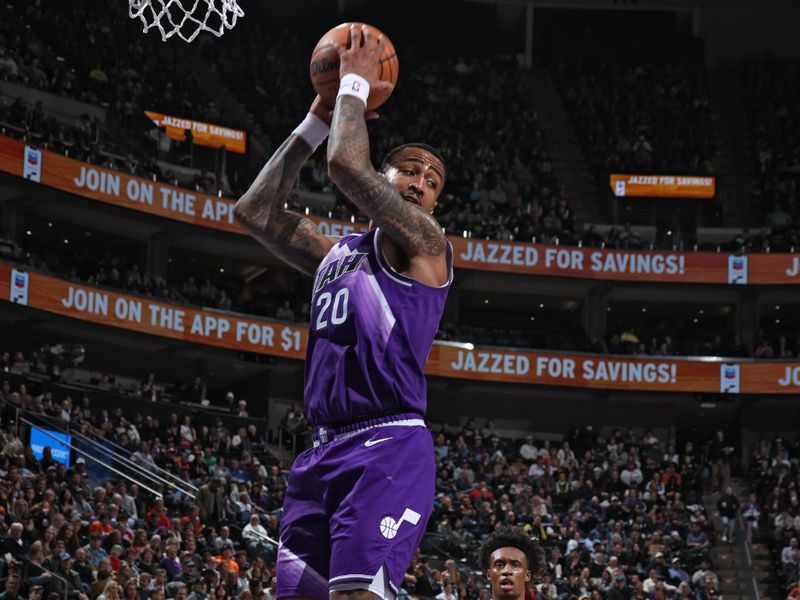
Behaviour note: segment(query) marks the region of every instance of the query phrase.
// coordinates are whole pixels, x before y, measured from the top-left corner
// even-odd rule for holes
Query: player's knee
[[[331,600],[385,600],[380,596],[367,590],[348,590],[346,591],[336,591],[331,594]]]

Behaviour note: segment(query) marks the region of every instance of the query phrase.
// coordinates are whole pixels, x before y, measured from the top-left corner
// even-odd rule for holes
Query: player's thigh
[[[353,440],[348,450],[352,472],[358,473],[351,488],[332,515],[330,525],[331,547],[330,592],[370,591],[383,598],[393,598],[402,583],[405,572],[420,543],[433,507],[436,471],[430,432],[424,427],[394,427],[381,428]]]
[[[328,587],[330,556],[329,517],[322,500],[319,483],[319,472],[322,468],[320,463],[323,458],[323,452],[307,451],[297,458],[290,473],[284,499],[284,511],[281,519],[280,540],[276,564],[277,578],[277,597],[282,600],[286,598],[302,598],[310,600],[328,600]]]

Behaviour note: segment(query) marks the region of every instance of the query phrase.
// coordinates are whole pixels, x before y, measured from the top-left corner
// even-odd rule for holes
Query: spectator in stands
[[[525,443],[520,447],[520,455],[524,459],[530,461],[536,460],[538,457],[538,449],[534,446],[533,436],[527,436]]]
[[[291,308],[290,304],[287,300],[278,310],[276,314],[276,319],[292,322],[296,321],[294,313]]]
[[[718,430],[715,437],[709,444],[708,457],[712,470],[712,481],[717,489],[720,491],[730,478],[730,462],[734,449],[725,439],[725,434],[722,430]]]
[[[690,531],[686,538],[686,545],[690,551],[690,555],[695,559],[707,557],[711,543],[705,531],[702,531],[700,524],[696,523],[693,523]]]
[[[19,575],[12,574],[7,577],[5,583],[5,588],[4,592],[0,593],[0,600],[16,600],[20,598],[19,594],[21,586],[21,581]]]
[[[745,537],[747,545],[752,545],[752,540],[754,533],[758,531],[760,517],[762,512],[757,500],[756,494],[750,494],[747,502],[745,502],[741,509],[741,514],[743,519],[745,532]]]
[[[149,373],[146,379],[142,382],[141,393],[142,398],[150,401],[155,402],[160,400],[160,391],[155,381],[155,377],[154,373]]]
[[[792,537],[789,542],[789,544],[782,549],[780,557],[784,577],[789,581],[793,581],[797,579],[799,574],[798,569],[800,566],[800,550],[798,547],[798,537]]]
[[[719,588],[719,581],[717,576],[710,568],[710,564],[708,559],[703,559],[700,564],[700,568],[692,574],[692,582],[695,587],[701,589],[705,588],[707,582],[710,582],[713,589],[718,590]]]
[[[52,576],[49,582],[48,588],[49,594],[56,594],[60,597],[80,598],[80,600],[87,600],[87,596],[83,592],[83,585],[77,573],[71,568],[72,558],[68,552],[61,552],[58,557],[59,560],[57,568],[53,570],[57,576]]]
[[[717,505],[723,524],[723,531],[722,542],[734,543],[734,537],[736,529],[736,524],[740,508],[740,503],[734,494],[731,486],[726,486],[723,493],[718,500]]]
[[[150,450],[150,444],[146,441],[142,441],[139,446],[138,450],[131,455],[131,460],[144,468],[152,471],[156,471],[156,464]]]
[[[18,74],[18,66],[12,54],[4,47],[0,47],[0,78],[14,80]]]
[[[23,524],[19,522],[13,522],[8,531],[9,535],[3,540],[2,547],[2,555],[6,556],[10,555],[13,560],[21,563],[27,555],[28,547],[24,540],[22,539],[24,528]]]
[[[775,352],[769,340],[767,339],[762,339],[755,351],[755,358],[766,359],[770,359],[774,358]]]

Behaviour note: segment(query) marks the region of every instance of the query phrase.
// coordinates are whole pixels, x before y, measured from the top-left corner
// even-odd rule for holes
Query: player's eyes
[[[513,571],[518,571],[522,569],[522,565],[519,561],[514,561],[510,563],[510,565]],[[507,563],[503,561],[498,561],[494,564],[495,569],[501,570],[505,567]]]

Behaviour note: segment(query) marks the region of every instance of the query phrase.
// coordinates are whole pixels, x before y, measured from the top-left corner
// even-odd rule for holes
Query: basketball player
[[[304,390],[306,415],[314,428],[313,447],[300,454],[292,467],[286,492],[278,558],[277,598],[394,598],[427,524],[434,498],[435,470],[432,439],[424,424],[426,389],[423,368],[439,324],[452,275],[452,248],[432,215],[446,178],[444,161],[436,149],[423,144],[408,144],[390,151],[378,172],[370,163],[365,107],[370,88],[383,85],[378,78],[378,62],[384,44],[354,25],[349,48],[339,47],[341,88],[333,111],[327,161],[332,181],[371,219],[371,229],[333,242],[317,232],[311,220],[282,209],[297,173],[328,133],[326,121],[331,115],[318,96],[305,120],[280,147],[236,206],[235,215],[251,235],[287,262],[314,278]]]
[[[501,528],[485,539],[480,548],[480,566],[484,568],[490,580],[492,600],[525,600],[526,585],[531,579],[532,575],[537,574],[543,567],[543,553],[537,541],[526,535],[520,528]]]

